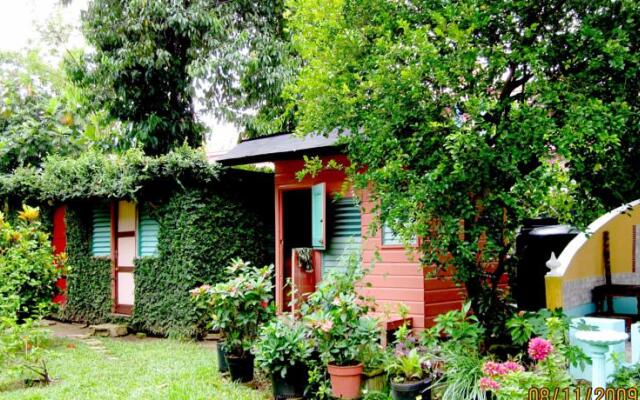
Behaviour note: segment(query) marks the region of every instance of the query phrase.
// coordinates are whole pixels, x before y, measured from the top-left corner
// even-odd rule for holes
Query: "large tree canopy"
[[[127,133],[122,147],[140,146],[149,154],[164,153],[186,142],[192,146],[202,145],[204,128],[196,117],[195,108],[201,102],[205,109],[220,118],[235,122],[251,135],[291,129],[292,111],[281,95],[285,83],[291,80],[295,57],[290,57],[288,34],[283,27],[284,0],[254,1],[163,0],[142,1],[93,0],[83,18],[85,37],[97,51],[91,56],[85,74],[78,74],[77,79],[95,90],[98,101],[117,119],[125,123]]]
[[[290,88],[298,107],[298,132],[329,131],[339,126],[352,132],[344,138],[352,164],[350,171],[355,183],[365,187],[372,181],[380,215],[408,240],[415,234],[421,235],[425,263],[453,267],[455,279],[464,284],[480,319],[498,335],[503,325],[509,299],[498,287],[499,280],[512,266],[511,250],[516,230],[524,218],[550,212],[564,220],[577,220],[610,205],[638,197],[637,180],[633,175],[638,166],[638,103],[640,6],[636,0],[607,1],[603,0],[537,1],[524,0],[398,1],[368,0],[289,0],[294,45],[304,64],[296,83]]]

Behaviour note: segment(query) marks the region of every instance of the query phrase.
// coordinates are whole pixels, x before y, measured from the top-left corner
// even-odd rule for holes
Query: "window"
[[[392,230],[393,229],[386,224],[388,223],[384,223],[381,230],[382,242],[382,246],[403,246],[404,244],[400,235]],[[417,243],[417,236],[414,236],[411,241],[410,244],[415,246]]]
[[[148,208],[142,206],[139,210],[138,231],[138,256],[141,257],[158,255],[158,240],[159,224],[150,214]]]
[[[332,218],[332,223],[328,233],[329,241],[327,249],[323,254],[323,274],[329,271],[346,271],[350,257],[356,256],[360,258],[362,236],[361,231],[361,215],[359,206],[355,199],[349,198],[344,198],[331,202],[330,206],[330,210]]]
[[[102,204],[93,208],[92,213],[92,235],[91,248],[92,256],[98,257],[111,256],[111,216],[109,204]]]

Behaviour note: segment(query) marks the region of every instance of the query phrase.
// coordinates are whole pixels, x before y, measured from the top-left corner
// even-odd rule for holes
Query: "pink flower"
[[[528,353],[531,358],[536,361],[541,361],[547,358],[547,357],[554,349],[553,345],[547,340],[539,337],[530,340],[528,347]]]
[[[501,364],[506,372],[506,373],[519,372],[520,372],[524,371],[524,367],[521,365],[513,361],[507,361]]]
[[[329,332],[332,328],[333,326],[333,322],[330,320],[326,320],[322,322],[320,326],[320,329],[325,332]]]
[[[493,377],[500,376],[515,372],[519,372],[524,371],[524,368],[519,364],[513,361],[508,361],[503,363],[499,363],[491,361],[489,361],[484,364],[482,369],[485,376]]]
[[[483,390],[496,390],[500,389],[500,384],[491,378],[483,377],[484,378],[480,378],[479,383],[480,388]]]
[[[484,374],[484,375],[491,376],[498,376],[502,375],[506,372],[504,369],[502,364],[491,361],[489,361],[484,364],[482,369]]]

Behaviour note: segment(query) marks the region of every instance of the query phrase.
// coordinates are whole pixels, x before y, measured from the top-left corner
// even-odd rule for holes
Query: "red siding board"
[[[54,210],[53,217],[53,221],[52,244],[54,252],[57,255],[66,251],[66,207],[63,204]],[[54,295],[53,301],[58,304],[65,304],[67,299],[66,296],[66,292],[67,284],[66,277],[62,277],[55,283],[60,292]]]
[[[359,193],[363,209],[361,217],[363,239],[362,243],[363,259],[363,268],[370,269],[370,274],[366,279],[372,286],[360,289],[363,294],[374,297],[378,304],[377,314],[391,319],[397,318],[398,306],[404,303],[409,309],[409,315],[413,320],[415,328],[421,329],[432,320],[431,313],[442,311],[447,311],[460,305],[460,289],[448,281],[426,280],[425,269],[420,265],[418,252],[408,252],[404,249],[396,247],[392,248],[382,246],[380,231],[369,236],[369,228],[376,216],[371,212],[374,208],[366,192]],[[303,160],[274,160],[276,193],[291,188],[303,188],[322,182],[326,184],[328,195],[331,197],[337,193],[342,193],[344,189],[345,174],[341,171],[329,170],[322,171],[315,177],[306,177],[299,182],[294,174],[305,166]],[[281,204],[276,196],[276,245],[277,253],[281,252],[280,241],[282,234],[280,225],[282,216]],[[348,166],[348,159],[342,155],[320,157],[325,163],[330,159],[335,159],[340,163]],[[278,274],[283,274],[281,265],[284,255],[276,254],[276,270]],[[344,196],[353,196],[353,191],[348,188]],[[281,284],[278,277],[277,282]]]

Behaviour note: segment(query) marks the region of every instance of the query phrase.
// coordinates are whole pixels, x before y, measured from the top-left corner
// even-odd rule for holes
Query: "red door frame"
[[[118,213],[119,201],[111,201],[110,205],[111,213],[111,253],[112,275],[112,312],[118,314],[131,315],[133,311],[133,305],[124,305],[118,304],[118,272],[129,272],[133,273],[135,267],[122,267],[118,265],[118,238],[125,237],[135,236],[135,231],[118,232]]]
[[[284,262],[285,258],[284,251],[284,236],[283,227],[284,223],[283,202],[283,193],[289,191],[311,189],[313,183],[301,183],[297,184],[278,185],[275,192],[276,218],[275,223],[276,257],[276,308],[278,313],[284,312]],[[321,272],[322,260],[321,251],[313,251],[315,278],[316,284],[320,282],[322,274]]]

